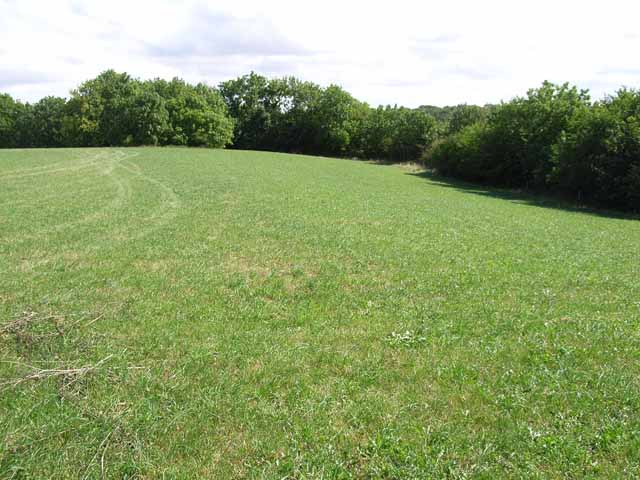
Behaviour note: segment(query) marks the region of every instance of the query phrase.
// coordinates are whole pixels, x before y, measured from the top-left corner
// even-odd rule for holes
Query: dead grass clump
[[[420,163],[412,162],[407,162],[403,163],[399,163],[393,164],[395,166],[401,169],[410,173],[421,173],[426,171],[426,169],[424,165]]]
[[[53,337],[60,337],[64,335],[64,326],[63,328],[64,317],[51,314],[42,315],[32,310],[25,310],[19,317],[0,328],[0,336],[6,336],[13,337],[17,343],[25,347],[30,348],[36,344]]]
[[[103,314],[88,318],[84,315],[71,319],[55,313],[40,313],[30,308],[21,313],[13,320],[0,326],[0,351],[3,357],[2,363],[12,365],[11,372],[5,372],[0,379],[0,390],[17,387],[23,384],[55,378],[61,396],[77,395],[81,394],[86,383],[85,379],[91,373],[102,368],[111,355],[94,364],[81,359],[87,359],[99,345],[104,345],[105,336],[87,329],[103,317]]]
[[[43,369],[27,364],[18,363],[16,364],[31,371],[24,375],[14,379],[0,383],[0,389],[11,388],[27,382],[57,378],[61,380],[63,388],[67,388],[72,386],[76,382],[86,375],[100,369],[102,365],[112,358],[112,353],[95,364],[78,367]]]

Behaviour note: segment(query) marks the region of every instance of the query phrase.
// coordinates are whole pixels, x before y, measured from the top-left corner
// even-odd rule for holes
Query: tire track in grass
[[[160,204],[146,219],[147,222],[151,222],[148,227],[143,229],[137,228],[137,234],[128,236],[124,241],[129,241],[143,238],[167,223],[176,216],[182,203],[174,191],[165,183],[151,176],[144,174],[140,166],[128,160],[129,159],[139,156],[139,152],[133,152],[130,156],[123,152],[118,152],[123,156],[119,162],[118,166],[128,172],[134,175],[143,181],[156,187],[160,190]],[[131,231],[129,224],[122,230],[127,232]]]
[[[138,206],[132,200],[135,190],[131,188],[131,180],[136,178],[143,182],[153,186],[160,196],[158,205],[149,210],[143,210],[144,220],[144,226],[129,217],[121,220],[119,225],[104,231],[92,241],[85,237],[80,245],[67,243],[65,249],[52,254],[39,249],[40,255],[32,259],[33,266],[41,266],[73,257],[74,259],[94,253],[100,250],[109,250],[117,247],[124,243],[138,240],[145,237],[165,225],[177,215],[182,203],[178,196],[166,183],[144,173],[140,166],[128,160],[138,156],[140,152],[130,152],[116,151],[112,153],[111,163],[102,171],[118,179],[114,173],[119,170],[127,172],[131,175],[127,181],[127,202],[122,202],[117,210],[122,211],[125,207],[133,207]],[[60,232],[71,226],[79,224],[80,220],[52,227]],[[114,210],[114,205],[99,210],[103,213]],[[19,242],[12,242],[12,247],[27,240],[23,239]],[[104,219],[109,215],[102,215]],[[95,213],[90,217],[96,217]]]
[[[108,157],[100,161],[98,172],[98,178],[103,177],[107,177],[113,184],[116,188],[115,198],[99,209],[81,218],[59,223],[51,227],[39,229],[37,232],[23,234],[19,237],[14,237],[18,244],[24,241],[36,239],[46,235],[57,233],[69,228],[78,226],[102,218],[107,213],[116,209],[123,208],[131,199],[131,187],[128,181],[120,178],[114,173],[117,167],[117,156],[114,155],[110,158]]]
[[[52,148],[38,149],[32,149],[47,154],[51,152],[62,153],[67,154],[64,160],[41,164],[30,167],[25,167],[17,168],[12,170],[4,171],[0,178],[5,175],[22,173],[39,170],[44,170],[52,168],[56,168],[63,165],[67,165],[81,159],[88,161],[93,159],[90,155],[94,156],[105,153],[103,148],[89,148],[73,147],[66,149],[65,148],[59,149]],[[15,153],[19,153],[19,150],[14,152]]]
[[[102,249],[109,250],[117,247],[124,243],[135,241],[144,238],[168,223],[177,216],[178,212],[182,205],[180,198],[166,183],[144,173],[140,166],[128,160],[140,156],[139,152],[126,153],[121,151],[117,151],[120,157],[118,167],[127,171],[147,183],[157,187],[161,194],[159,204],[146,219],[148,225],[144,228],[140,228],[140,224],[136,224],[135,233],[131,235],[132,229],[131,220],[126,221],[118,230],[110,232],[92,245],[85,247],[83,254],[88,255]]]
[[[48,170],[55,169],[62,166],[72,164],[77,164],[76,161],[84,157],[84,152],[75,151],[70,152],[71,159],[68,159],[60,161],[32,167],[20,168],[3,172],[0,176],[0,180],[6,177],[10,177],[17,175],[34,172],[35,173]],[[90,158],[85,161],[90,161],[93,159]]]
[[[32,176],[50,175],[54,173],[64,173],[72,171],[74,172],[100,164],[101,158],[110,152],[100,152],[95,155],[79,163],[76,159],[59,162],[45,166],[33,167],[6,172],[0,176],[0,181],[9,180],[18,180],[23,179],[30,181]]]
[[[58,200],[63,199],[77,197],[81,194],[86,194],[90,192],[95,192],[100,190],[100,186],[93,185],[93,186],[80,189],[73,191],[66,189],[66,191],[62,193],[58,192],[44,195],[40,195],[35,199],[25,199],[21,201],[16,201],[6,202],[0,201],[0,208],[14,209],[24,207],[32,209],[51,202],[51,200],[56,199]],[[92,183],[93,179],[89,178],[86,182],[82,182],[82,184],[88,183]],[[16,214],[18,212],[11,212],[12,214]]]
[[[54,178],[43,181],[38,181],[28,185],[0,185],[0,200],[5,206],[12,205],[20,205],[32,203],[35,200],[39,200],[46,196],[53,199],[54,197],[62,192],[71,192],[80,188],[84,187],[88,184],[94,185],[100,187],[95,182],[93,172],[85,171],[80,175],[69,176],[62,178]]]
[[[85,183],[86,179],[91,180],[92,176],[87,174],[92,168],[100,166],[108,152],[99,152],[89,159],[81,163],[82,168],[76,168],[56,169],[57,173],[48,178],[43,181],[42,177],[49,174],[49,170],[44,170],[36,175],[26,177],[24,182],[16,181],[20,178],[8,177],[0,177],[0,183],[2,195],[7,198],[10,202],[14,203],[16,198],[21,197],[27,198],[18,204],[30,202],[34,197],[39,197],[44,189],[50,190],[54,188],[56,193],[62,189],[68,190],[78,185]],[[69,180],[69,183],[61,183],[61,180]],[[59,175],[64,171],[66,175]],[[79,177],[83,181],[78,181]]]

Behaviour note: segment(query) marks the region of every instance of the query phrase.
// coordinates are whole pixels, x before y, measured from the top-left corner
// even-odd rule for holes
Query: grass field
[[[578,211],[505,192],[447,183],[407,168],[344,160],[252,152],[151,148],[0,151],[0,478],[562,478],[640,477],[640,221],[601,212]]]

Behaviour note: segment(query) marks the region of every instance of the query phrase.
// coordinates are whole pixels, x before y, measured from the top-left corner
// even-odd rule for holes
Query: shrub
[[[582,200],[632,210],[640,210],[640,91],[623,89],[613,96],[576,116],[571,123],[566,134],[562,137],[556,149],[555,164],[551,179],[558,188],[571,193]]]
[[[423,158],[425,165],[436,170],[443,175],[465,179],[487,181],[486,167],[488,162],[483,150],[486,146],[487,126],[483,123],[476,123],[463,128],[460,132],[435,142],[432,148],[428,149]]]
[[[554,147],[568,127],[574,115],[589,109],[589,97],[586,91],[578,91],[576,87],[571,87],[567,84],[557,86],[545,81],[540,88],[530,90],[525,97],[515,99],[496,108],[488,118],[488,132],[484,149],[487,155],[491,158],[492,164],[490,170],[492,183],[509,186],[541,188],[545,186],[553,167],[552,159]]]

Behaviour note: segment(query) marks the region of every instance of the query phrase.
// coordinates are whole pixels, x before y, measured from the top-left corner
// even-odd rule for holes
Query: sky
[[[212,85],[253,71],[271,77],[291,75],[323,85],[338,84],[369,105],[394,104],[407,106],[497,103],[523,94],[547,80],[557,83],[568,82],[590,90],[594,100],[615,92],[621,86],[640,88],[640,3],[636,0],[524,0],[370,1],[186,0],[179,1],[161,0],[0,0],[0,90],[24,101],[36,101],[46,95],[67,96],[72,88],[110,68],[144,79],[180,77],[191,82],[205,82]]]

